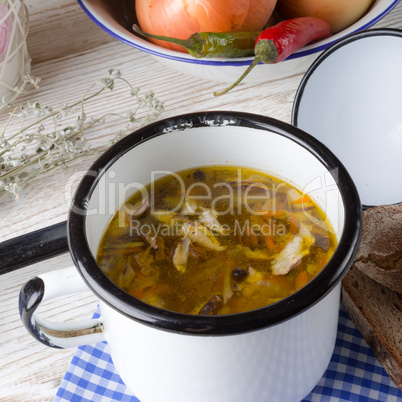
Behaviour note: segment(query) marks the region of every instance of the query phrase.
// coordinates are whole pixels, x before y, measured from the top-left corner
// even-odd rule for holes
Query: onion
[[[363,16],[373,2],[373,0],[278,0],[277,7],[276,9],[281,17],[287,19],[297,17],[311,16],[321,18],[328,22],[330,25],[333,33],[339,32],[351,25]]]
[[[139,24],[142,30],[151,34],[167,36],[184,39],[197,32],[253,31],[262,30],[270,17],[276,4],[276,0],[136,0],[136,13]],[[186,52],[184,48],[170,43],[152,40],[158,45],[175,50]]]

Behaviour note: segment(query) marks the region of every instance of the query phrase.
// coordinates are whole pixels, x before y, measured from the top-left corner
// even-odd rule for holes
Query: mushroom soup
[[[104,233],[97,255],[98,264],[111,280],[134,297],[154,306],[186,314],[214,315],[233,314],[260,308],[285,298],[304,286],[318,274],[330,259],[336,247],[337,242],[331,226],[321,209],[307,194],[283,180],[253,169],[222,166],[198,168],[169,174],[156,180],[133,195],[115,214]]]

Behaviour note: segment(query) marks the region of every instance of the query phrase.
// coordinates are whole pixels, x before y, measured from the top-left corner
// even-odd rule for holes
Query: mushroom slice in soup
[[[214,295],[201,309],[199,312],[199,315],[212,315],[216,314],[223,305],[224,304],[223,299],[221,295]]]
[[[151,200],[150,201],[150,196],[148,196],[139,201],[127,211],[130,219],[137,219],[144,215],[148,208],[149,208]]]
[[[165,250],[165,242],[163,237],[156,237],[156,246],[157,246],[155,255],[155,259],[159,261],[165,260],[167,257]]]

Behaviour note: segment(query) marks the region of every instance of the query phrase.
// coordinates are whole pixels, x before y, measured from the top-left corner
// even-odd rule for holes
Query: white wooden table
[[[128,80],[143,91],[153,90],[158,98],[164,102],[165,111],[161,117],[167,117],[183,113],[208,110],[234,110],[261,114],[289,122],[293,99],[302,75],[264,84],[244,84],[234,91],[222,97],[214,97],[212,92],[223,85],[185,76],[168,69],[151,57],[115,40],[104,32],[87,17],[75,0],[26,0],[31,20],[28,38],[28,49],[32,59],[32,75],[42,77],[41,88],[24,95],[21,100],[37,100],[43,105],[47,104],[58,107],[81,96],[91,83],[102,76],[110,67],[119,68]],[[71,265],[71,258],[67,253],[57,257],[2,275],[0,281],[0,401],[45,401],[53,399],[75,350],[51,349],[39,343],[28,334],[21,324],[18,313],[18,293],[23,284],[38,274]],[[75,162],[70,170],[55,170],[31,183],[19,201],[10,200],[0,205],[0,242],[5,240],[66,220],[69,198],[77,182],[71,184],[70,177],[78,172],[84,172],[94,157],[89,157]],[[96,307],[96,299],[89,291],[62,299],[53,300],[41,308],[41,313],[45,318],[66,321],[90,317]],[[106,110],[120,111],[129,98],[125,89],[96,102],[88,111],[99,115]],[[375,27],[402,28],[402,2]],[[95,145],[112,137],[114,132],[112,125],[105,124],[91,135]],[[0,124],[3,125],[7,116],[4,112],[0,117]]]

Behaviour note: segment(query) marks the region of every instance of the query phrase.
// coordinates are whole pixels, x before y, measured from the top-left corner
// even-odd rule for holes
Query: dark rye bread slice
[[[358,269],[354,265],[350,270],[342,281],[342,303],[353,322],[371,348],[373,352],[388,374],[391,379],[398,388],[402,391],[402,295],[382,285],[365,275]]]
[[[355,258],[355,266],[371,278],[397,292],[402,293],[402,204],[396,205],[379,206],[364,211],[363,218],[362,237],[359,249]]]

